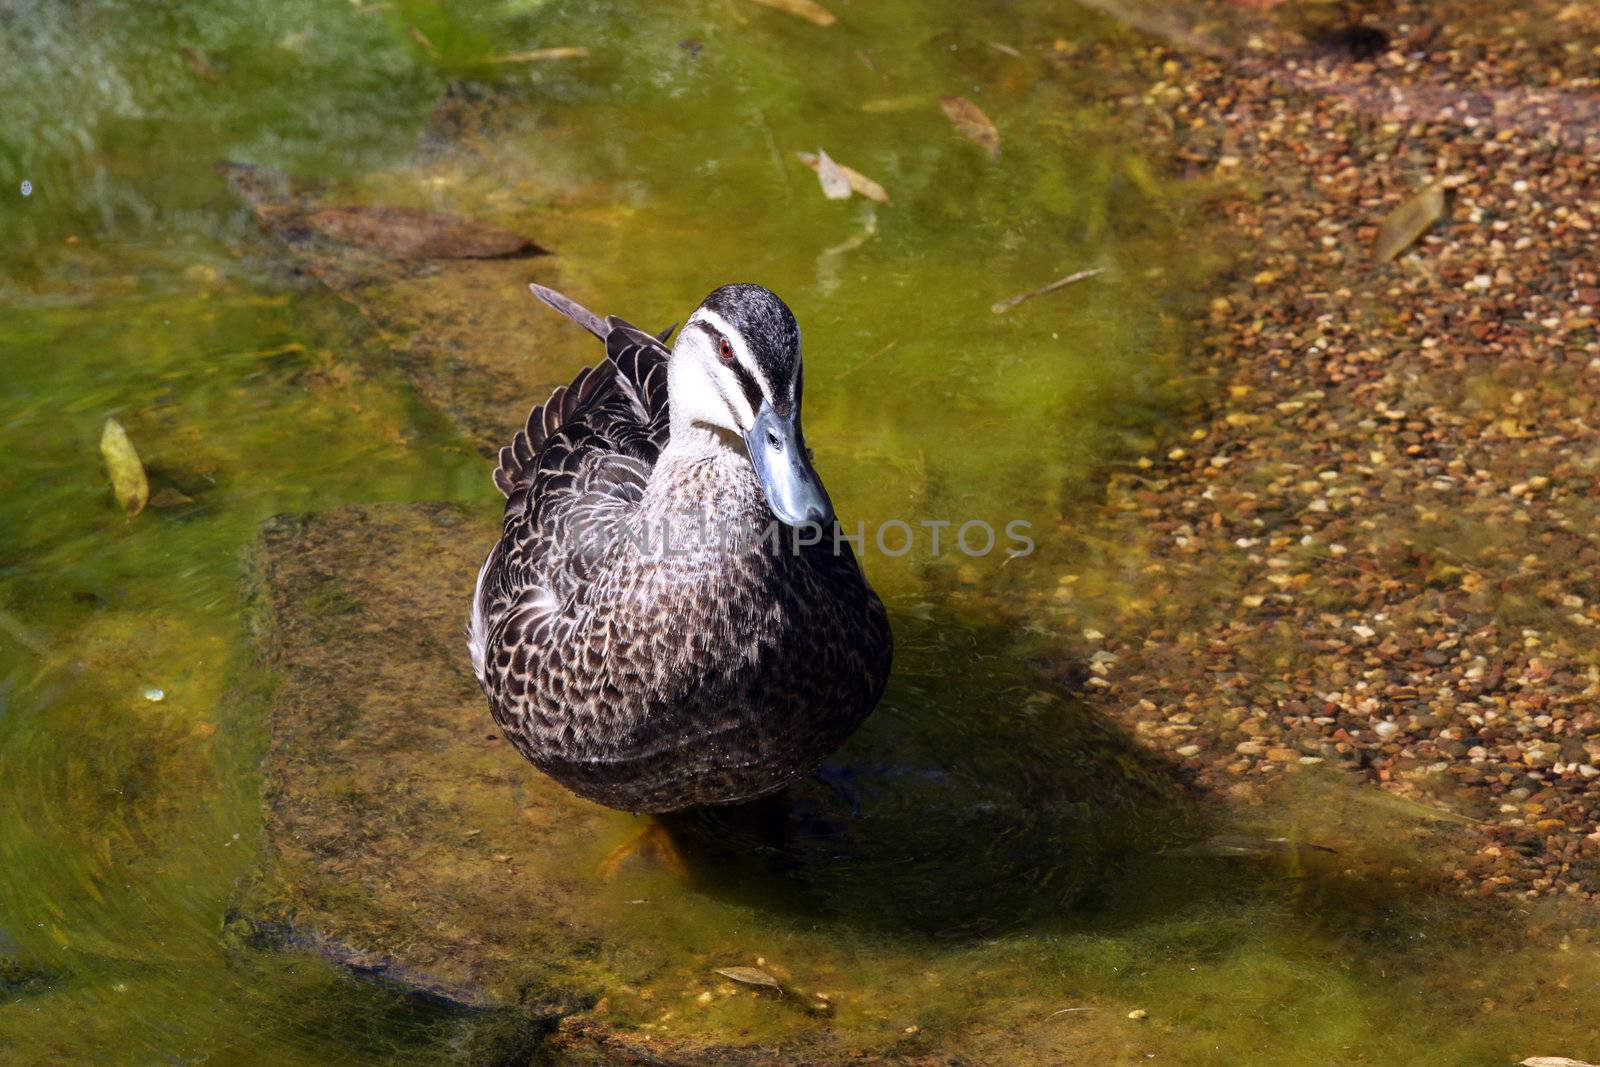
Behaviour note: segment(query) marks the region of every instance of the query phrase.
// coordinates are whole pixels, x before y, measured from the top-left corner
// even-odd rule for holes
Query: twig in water
[[[838,375],[838,379],[842,379],[854,373],[870,362],[887,353],[897,346],[898,340],[890,342],[878,350],[860,360]]]
[[[991,309],[994,314],[1002,314],[1028,300],[1057,290],[1080,281],[1094,277],[1106,272],[1109,268],[1101,267],[1079,271],[1028,292],[1020,294],[994,304]]]

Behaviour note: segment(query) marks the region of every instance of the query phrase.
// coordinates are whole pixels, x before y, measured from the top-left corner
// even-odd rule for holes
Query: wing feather
[[[557,292],[535,287],[540,299],[573,318],[605,341],[606,359],[580,371],[568,385],[555,389],[547,400],[531,410],[525,426],[501,452],[493,480],[507,497],[506,530],[527,522],[534,539],[565,526],[574,509],[599,509],[593,517],[614,517],[616,503],[634,503],[668,437],[667,350],[662,340],[616,317],[599,318]]]

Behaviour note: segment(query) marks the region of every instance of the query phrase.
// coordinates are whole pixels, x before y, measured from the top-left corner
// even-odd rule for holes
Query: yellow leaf
[[[117,499],[130,516],[138,515],[148,501],[149,489],[144,467],[137,452],[123,427],[115,418],[108,418],[104,426],[100,446]]]
[[[1381,262],[1392,260],[1417,240],[1445,211],[1445,193],[1442,184],[1435,182],[1417,193],[1390,214],[1381,227],[1374,246],[1374,255]]]
[[[585,47],[563,46],[537,49],[491,57],[487,62],[497,64],[510,64],[588,58],[589,50]]]

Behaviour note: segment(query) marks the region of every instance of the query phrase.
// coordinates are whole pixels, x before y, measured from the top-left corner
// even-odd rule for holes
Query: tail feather
[[[575,301],[556,291],[535,283],[528,286],[533,294],[545,304],[574,321],[598,338],[604,341],[610,332],[610,327],[607,322]]]

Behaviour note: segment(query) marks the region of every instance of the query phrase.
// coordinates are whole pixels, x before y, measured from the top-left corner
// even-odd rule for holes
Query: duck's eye
[[[720,358],[725,362],[732,362],[734,357],[733,350],[730,341],[725,337],[718,337],[718,353]]]

